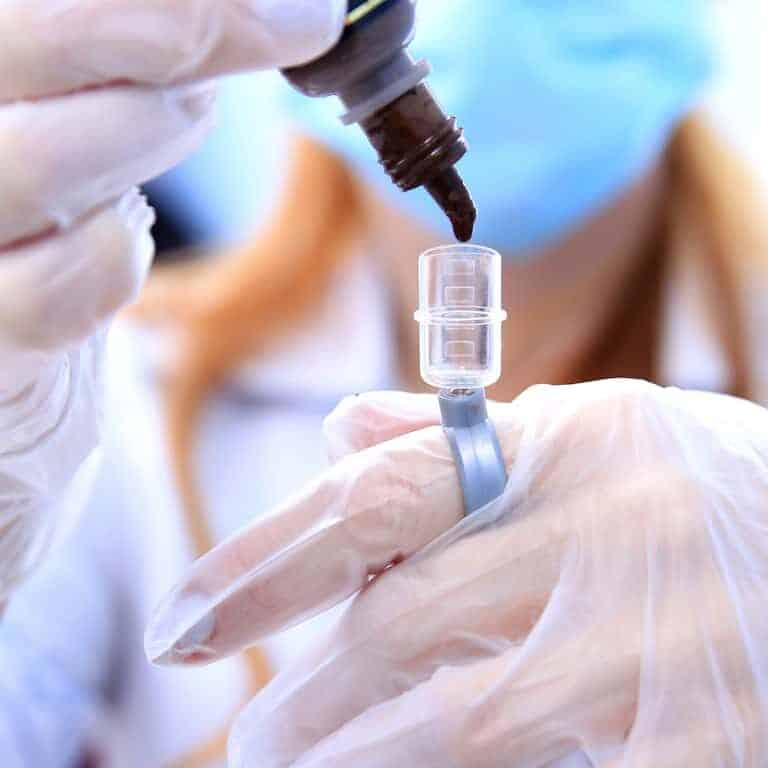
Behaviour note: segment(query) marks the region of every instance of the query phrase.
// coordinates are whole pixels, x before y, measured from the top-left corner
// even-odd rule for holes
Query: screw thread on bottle
[[[445,169],[454,165],[466,154],[468,147],[462,129],[458,127],[455,119],[446,115],[433,98],[428,88],[422,84],[410,90],[394,102],[362,121],[361,126],[379,155],[381,164],[400,189],[407,191],[423,185],[431,178]]]
[[[453,117],[448,117],[437,103],[426,85],[422,84],[407,92],[397,100],[362,121],[361,126],[378,153],[381,164],[397,186],[405,192],[423,185],[450,219],[457,239],[467,241],[471,238],[477,213],[474,203],[461,177],[453,166],[467,153],[468,147],[462,130]]]

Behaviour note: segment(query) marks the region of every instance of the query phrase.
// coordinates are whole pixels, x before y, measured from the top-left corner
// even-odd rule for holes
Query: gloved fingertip
[[[335,463],[347,456],[403,435],[440,422],[439,406],[436,397],[429,395],[416,395],[398,392],[372,392],[345,398],[324,421],[323,430],[331,461]]]
[[[211,643],[216,627],[215,613],[210,609],[210,598],[197,594],[172,592],[159,606],[146,629],[144,643],[145,655],[151,663],[160,666],[203,663],[214,660],[216,653]]]

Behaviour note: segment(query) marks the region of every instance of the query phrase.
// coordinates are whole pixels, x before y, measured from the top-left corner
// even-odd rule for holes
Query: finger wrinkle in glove
[[[39,377],[25,387],[18,395],[7,401],[0,403],[0,431],[3,435],[3,443],[0,447],[0,467],[7,461],[32,452],[59,426],[68,409],[73,386],[73,368],[69,356],[63,354],[58,361],[54,360],[49,364]]]
[[[4,600],[11,589],[30,573],[34,565],[38,563],[51,535],[51,530],[42,518],[41,505],[33,502],[28,496],[17,500],[0,499],[0,600]]]
[[[0,472],[5,478],[2,488],[16,489],[16,493],[21,492],[23,501],[37,500],[47,504],[63,492],[84,462],[93,453],[98,441],[100,404],[97,393],[84,402],[80,395],[85,396],[90,385],[89,380],[93,375],[92,350],[85,344],[81,350],[69,353],[61,402],[57,407],[54,401],[42,400],[37,408],[31,409],[23,430],[24,441],[17,446],[15,451],[4,452],[0,457]]]

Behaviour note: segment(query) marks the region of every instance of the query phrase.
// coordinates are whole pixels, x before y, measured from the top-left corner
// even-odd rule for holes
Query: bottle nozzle
[[[450,167],[437,175],[425,184],[425,188],[451,221],[456,239],[463,243],[471,240],[477,215],[476,207],[470,193],[458,172],[454,167]]]

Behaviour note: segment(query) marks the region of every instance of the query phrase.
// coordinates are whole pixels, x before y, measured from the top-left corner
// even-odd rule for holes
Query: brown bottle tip
[[[473,200],[469,191],[455,168],[451,167],[434,177],[424,186],[452,223],[455,236],[460,242],[468,242],[472,237],[477,216],[477,211]]]
[[[449,212],[449,217],[453,227],[454,234],[457,240],[464,243],[469,242],[472,238],[476,217],[476,212],[473,205],[471,211],[460,215],[456,214],[452,216]]]

